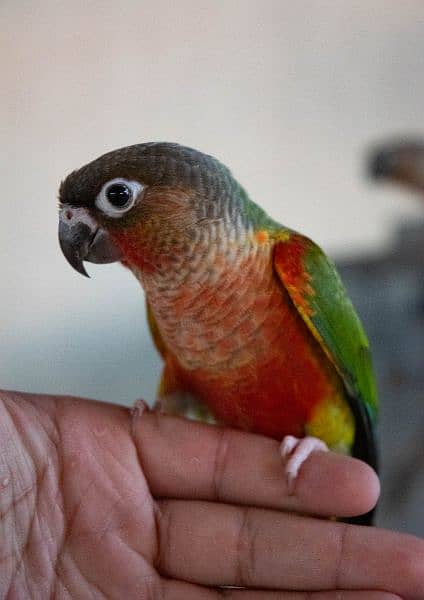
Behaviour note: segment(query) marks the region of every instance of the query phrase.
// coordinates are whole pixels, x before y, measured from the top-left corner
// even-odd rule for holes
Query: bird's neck
[[[190,252],[182,257],[178,253],[163,258],[161,264],[151,271],[133,268],[134,273],[143,286],[150,306],[166,346],[186,369],[231,367],[246,362],[252,352],[247,347],[255,344],[254,331],[265,317],[271,292],[276,289],[272,266],[272,244],[268,235],[241,226],[227,231],[224,224],[218,222],[211,226],[199,228],[191,243]]]

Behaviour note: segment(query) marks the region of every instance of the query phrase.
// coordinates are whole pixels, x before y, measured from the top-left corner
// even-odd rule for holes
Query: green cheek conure
[[[353,455],[376,467],[376,451],[373,429],[377,411],[377,398],[367,338],[332,262],[312,240],[274,221],[251,199],[225,166],[211,156],[173,143],[144,143],[112,151],[71,173],[61,185],[59,235],[62,252],[73,267],[85,275],[83,261],[102,263],[120,261],[133,272],[145,290],[150,328],[164,365],[157,403],[167,412],[213,418],[216,422],[283,440],[282,453],[288,460],[285,468],[291,485],[301,464],[312,450],[326,447]]]

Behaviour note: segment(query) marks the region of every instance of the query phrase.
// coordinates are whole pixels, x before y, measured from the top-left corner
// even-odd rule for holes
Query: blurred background
[[[2,0],[0,7],[0,105],[1,171],[0,268],[1,282],[0,387],[78,395],[131,404],[137,396],[153,399],[161,364],[146,330],[143,296],[135,279],[118,266],[88,267],[92,280],[79,276],[66,264],[57,244],[57,191],[60,180],[71,170],[115,147],[151,140],[177,141],[215,155],[230,167],[250,193],[275,219],[312,237],[336,260],[371,337],[378,375],[382,407],[381,429],[383,473],[383,495],[378,524],[424,535],[424,205],[401,188],[375,184],[365,178],[364,155],[371,144],[394,133],[424,135],[424,6],[421,0],[357,2],[241,0],[212,3],[204,1],[78,0],[68,3],[51,0]]]

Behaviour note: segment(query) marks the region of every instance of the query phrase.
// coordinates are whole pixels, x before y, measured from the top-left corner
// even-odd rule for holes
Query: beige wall
[[[362,151],[371,139],[397,131],[424,131],[423,108],[424,5],[421,0],[327,1],[177,1],[30,1],[2,0],[0,7],[0,90],[1,182],[0,257],[1,290],[0,385],[33,386],[35,381],[27,375],[28,363],[22,363],[22,345],[47,348],[40,339],[54,340],[53,349],[35,356],[50,361],[51,381],[39,380],[38,387],[56,386],[68,376],[67,391],[85,391],[72,385],[79,371],[78,361],[55,381],[54,373],[69,362],[68,351],[81,328],[93,328],[93,354],[97,330],[106,334],[112,327],[118,340],[109,353],[124,352],[125,338],[118,335],[137,314],[137,326],[144,327],[138,285],[119,267],[88,267],[95,276],[91,282],[73,273],[59,253],[56,237],[56,198],[59,181],[67,172],[108,149],[145,140],[179,141],[214,154],[228,164],[257,201],[263,204],[275,218],[312,236],[334,254],[376,249],[387,240],[392,226],[399,218],[418,214],[418,207],[401,193],[376,189],[361,180]],[[107,395],[109,390],[98,387],[94,393]],[[89,362],[94,357],[81,354],[81,361]]]

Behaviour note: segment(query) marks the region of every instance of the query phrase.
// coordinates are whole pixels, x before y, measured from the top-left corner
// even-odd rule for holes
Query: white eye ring
[[[139,182],[122,178],[115,178],[105,183],[95,200],[96,207],[109,217],[118,218],[122,216],[130,210],[136,203],[145,187]]]

